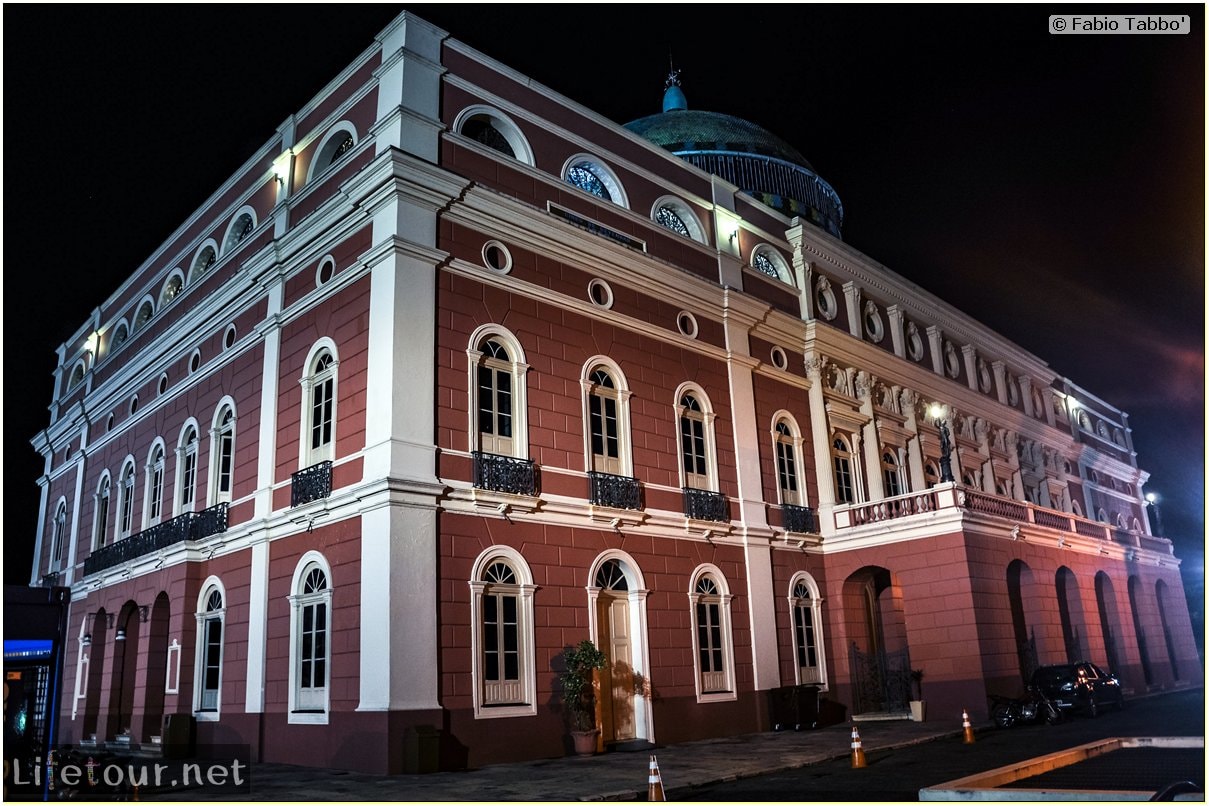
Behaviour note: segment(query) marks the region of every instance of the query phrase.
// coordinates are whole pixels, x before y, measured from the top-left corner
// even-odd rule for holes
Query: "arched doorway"
[[[1077,581],[1072,571],[1067,566],[1061,566],[1056,573],[1056,584],[1060,618],[1067,662],[1075,663],[1086,659],[1084,644],[1086,632],[1086,622]]]
[[[1149,687],[1153,682],[1153,673],[1147,647],[1145,635],[1140,616],[1138,599],[1140,584],[1138,577],[1131,575],[1128,580],[1127,589],[1133,625],[1145,684]]]
[[[906,713],[911,698],[910,661],[901,589],[887,568],[867,565],[845,579],[843,590],[845,617],[851,642],[849,648],[850,672],[853,691],[853,713]]]
[[[1099,618],[1105,646],[1105,660],[1110,671],[1120,674],[1121,670],[1120,655],[1117,642],[1120,631],[1120,622],[1117,609],[1116,598],[1111,578],[1103,571],[1098,571],[1095,578],[1095,588]]]
[[[146,738],[155,735],[161,735],[164,711],[164,699],[167,668],[168,640],[170,613],[170,605],[167,593],[161,592],[157,597],[151,609],[148,637],[148,652],[142,738]]]
[[[113,662],[106,735],[107,739],[115,738],[138,726],[133,724],[138,655],[140,635],[140,615],[138,606],[133,602],[127,602],[120,611],[115,627],[113,642]]]
[[[1039,666],[1035,615],[1042,607],[1039,587],[1029,566],[1021,560],[1013,560],[1009,565],[1007,571],[1007,582],[1017,658],[1022,680],[1026,682],[1030,680],[1034,671]]]
[[[601,555],[590,569],[589,602],[592,637],[609,660],[608,668],[602,672],[599,702],[603,745],[635,741],[653,742],[653,728],[647,679],[649,672],[645,616],[646,586],[637,565],[624,552],[612,551]]]
[[[1172,634],[1166,614],[1167,584],[1160,579],[1156,584],[1155,590],[1156,600],[1172,675],[1174,680],[1180,680],[1180,675],[1175,646]]]

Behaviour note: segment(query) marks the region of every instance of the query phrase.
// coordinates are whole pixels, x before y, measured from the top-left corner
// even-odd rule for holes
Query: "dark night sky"
[[[409,7],[488,55],[620,124],[658,111],[670,52],[691,107],[734,114],[763,125],[798,147],[844,200],[845,241],[1047,360],[1053,369],[1130,413],[1140,465],[1153,475],[1148,488],[1162,496],[1162,519],[1184,562],[1186,586],[1204,576],[1204,7],[1191,4],[1165,8],[1192,17],[1192,35],[1050,35],[1047,15],[1080,10],[1080,6],[518,5],[439,4]],[[5,3],[5,255],[6,261],[5,582],[27,582],[42,465],[28,440],[47,425],[54,352],[151,252],[287,118],[366,48],[402,5],[41,6]],[[1157,6],[1105,6],[1096,11],[1156,13]],[[47,295],[30,294],[29,282],[50,284]]]

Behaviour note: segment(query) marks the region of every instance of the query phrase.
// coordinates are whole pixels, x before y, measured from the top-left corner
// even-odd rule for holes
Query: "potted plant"
[[[575,646],[565,649],[563,655],[566,668],[560,678],[576,754],[589,755],[595,753],[599,729],[596,724],[596,695],[594,685],[594,671],[606,668],[607,658],[590,639],[584,639]]]
[[[916,699],[910,701],[911,716],[912,721],[921,722],[925,720],[925,703],[922,698],[922,678],[925,672],[921,669],[914,669],[909,672],[915,688]]]

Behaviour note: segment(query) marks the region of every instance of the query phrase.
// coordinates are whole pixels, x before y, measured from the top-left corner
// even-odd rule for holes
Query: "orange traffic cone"
[[[866,766],[866,758],[857,727],[853,725],[851,736],[851,768],[862,768]]]
[[[968,712],[963,708],[963,744],[973,744],[975,741],[974,733],[969,719]]]
[[[648,796],[647,800],[652,802],[659,801],[666,801],[660,773],[655,755],[651,754],[650,759],[648,791]]]

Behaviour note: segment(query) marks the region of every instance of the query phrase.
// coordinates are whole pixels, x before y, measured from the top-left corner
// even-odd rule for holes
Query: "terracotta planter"
[[[597,738],[599,731],[594,729],[590,731],[572,731],[571,733],[573,740],[574,750],[577,755],[595,755],[597,746]]]

